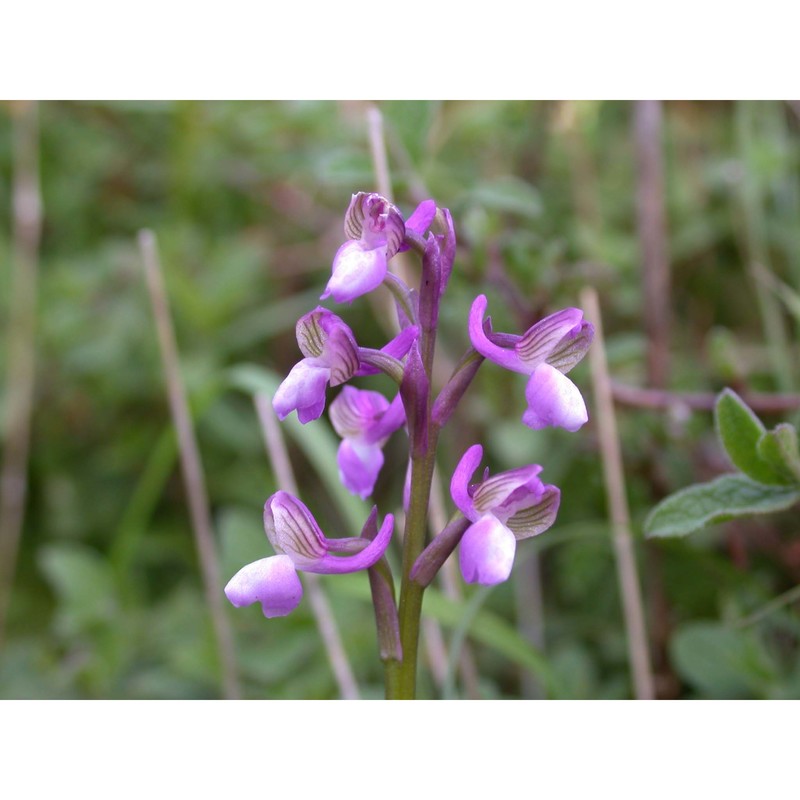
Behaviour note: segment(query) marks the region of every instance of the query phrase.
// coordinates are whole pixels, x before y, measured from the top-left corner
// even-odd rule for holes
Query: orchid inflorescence
[[[224,592],[236,607],[260,602],[266,617],[285,616],[297,606],[303,594],[297,570],[327,574],[369,570],[389,696],[412,696],[422,592],[457,546],[463,580],[489,586],[505,581],[511,573],[517,541],[540,534],[553,525],[560,503],[560,489],[540,481],[540,465],[528,465],[490,476],[487,468],[475,483],[470,482],[481,464],[483,449],[478,443],[466,449],[451,478],[450,493],[457,510],[445,528],[427,544],[427,514],[437,439],[484,360],[528,376],[522,423],[535,430],[554,425],[574,432],[589,420],[581,392],[565,374],[585,356],[595,331],[579,309],[569,307],[545,318],[520,335],[493,332],[485,295],[474,298],[466,325],[472,345],[434,401],[431,380],[440,306],[455,260],[456,239],[450,212],[427,199],[406,220],[397,207],[378,194],[359,192],[353,196],[343,225],[348,238],[334,256],[331,277],[321,298],[347,304],[385,284],[394,296],[400,333],[380,349],[360,347],[351,329],[338,315],[320,306],[300,318],[295,331],[303,359],[293,367],[272,400],[281,421],[295,410],[302,424],[318,419],[325,410],[328,388],[344,385],[329,407],[330,422],[341,439],[337,457],[340,480],[350,492],[364,499],[371,495],[384,462],[383,447],[394,433],[405,426],[410,444],[404,503],[406,519],[399,612],[395,602],[390,570],[384,555],[393,533],[394,517],[387,513],[379,529],[374,507],[359,537],[327,538],[305,504],[283,490],[268,498],[264,512],[265,531],[277,554],[245,566],[230,580]],[[422,274],[418,290],[411,289],[388,268],[392,257],[407,249],[421,255]],[[398,390],[393,398],[348,384],[351,379],[383,372],[395,381]]]

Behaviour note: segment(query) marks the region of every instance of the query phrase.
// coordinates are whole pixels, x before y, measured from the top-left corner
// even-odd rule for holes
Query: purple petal
[[[503,472],[488,478],[475,489],[472,499],[476,513],[482,515],[490,512],[494,513],[502,520],[501,514],[497,513],[497,509],[504,508],[507,501],[516,490],[523,489],[528,494],[531,490],[527,489],[527,485],[533,482],[535,487],[535,479],[542,469],[540,465],[530,465]]]
[[[521,338],[516,347],[517,354],[529,373],[545,362],[566,336],[572,338],[580,331],[583,315],[581,310],[576,308],[567,308],[551,315],[532,326]]]
[[[551,426],[561,427],[574,432],[588,421],[588,415],[584,401],[579,390],[569,379],[556,369],[547,364],[542,364],[532,374],[527,384],[525,393],[528,406],[522,417],[524,424],[535,430]]]
[[[345,386],[330,406],[329,417],[336,433],[343,438],[360,439],[366,437],[389,407],[389,401],[380,393],[367,390],[363,390],[350,386]]]
[[[255,602],[260,602],[266,618],[285,616],[297,607],[302,597],[303,591],[302,586],[291,559],[285,555],[278,555],[262,559],[247,565],[237,572],[228,583],[224,591],[229,601],[236,607],[248,606]]]
[[[477,444],[470,447],[461,458],[452,476],[450,488],[452,499],[461,512],[469,519],[475,522],[480,516],[475,509],[469,491],[469,481],[479,465],[482,458],[482,446]]]
[[[451,215],[449,209],[442,209],[445,223],[448,229],[441,255],[441,274],[439,291],[441,296],[444,292],[451,274],[456,254],[456,239],[454,227]]]
[[[348,302],[375,289],[383,282],[387,269],[386,246],[370,248],[361,240],[351,240],[344,243],[336,253],[333,263],[333,272],[321,299],[331,296],[337,303]]]
[[[331,331],[327,344],[325,359],[330,368],[330,380],[331,386],[337,386],[355,376],[360,364],[358,348],[349,330],[345,328],[337,328]]]
[[[337,461],[340,479],[345,488],[353,494],[365,499],[372,494],[374,486],[384,461],[384,457],[379,445],[356,442],[345,438],[341,443],[337,455]]]
[[[487,514],[474,523],[465,533],[460,544],[459,559],[462,576],[467,583],[477,583],[487,586],[492,586],[507,580],[512,569],[516,547],[516,540],[513,533],[492,515]]]
[[[507,369],[529,375],[530,371],[523,363],[515,350],[503,348],[496,345],[487,338],[483,325],[484,318],[487,307],[487,298],[483,295],[478,295],[472,305],[469,320],[469,334],[473,347],[483,356]]]
[[[419,236],[423,236],[425,232],[430,226],[436,214],[436,202],[432,199],[428,199],[419,204],[405,223],[406,230],[411,230]]]
[[[594,338],[594,326],[587,321],[583,321],[577,329],[569,333],[556,347],[547,358],[547,363],[566,375],[585,355]]]
[[[353,556],[341,557],[327,555],[317,562],[304,567],[305,571],[323,574],[342,574],[367,569],[379,561],[387,548],[392,536],[394,519],[392,514],[387,514],[382,526],[374,540],[361,552]]]
[[[299,348],[306,358],[321,358],[325,353],[330,332],[337,327],[345,327],[349,330],[342,319],[325,308],[320,306],[300,317],[297,322],[295,332]]]
[[[528,538],[539,534],[547,530],[554,524],[560,504],[560,490],[555,485],[545,485],[535,504],[520,508],[504,522],[513,533],[517,540]]]
[[[401,359],[408,353],[414,342],[419,337],[419,326],[412,325],[405,328],[394,338],[383,347],[381,351],[397,359]]]
[[[264,526],[268,539],[277,552],[289,556],[297,568],[307,568],[308,564],[319,560],[327,554],[326,540],[316,521],[308,508],[297,498],[285,491],[278,491],[267,500],[264,509]]]
[[[398,393],[385,411],[380,416],[373,425],[368,428],[365,433],[365,441],[368,443],[383,443],[397,430],[405,424],[406,420],[405,410],[401,395]]]
[[[319,418],[324,408],[326,387],[330,377],[330,369],[317,359],[305,358],[294,366],[277,390],[273,398],[273,408],[281,421],[293,411],[297,410],[300,421],[304,423]]]

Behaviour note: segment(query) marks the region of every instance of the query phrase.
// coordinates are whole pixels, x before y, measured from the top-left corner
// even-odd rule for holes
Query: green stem
[[[434,426],[429,427],[429,445],[424,454],[412,460],[410,500],[406,522],[399,612],[400,634],[403,656],[396,679],[391,685],[387,683],[387,699],[414,699],[416,691],[416,674],[421,612],[424,588],[410,579],[410,570],[424,548],[427,528],[428,507],[435,461],[436,443],[438,431]]]
[[[409,578],[412,568],[425,546],[428,521],[428,513],[439,428],[431,418],[432,401],[431,394],[431,380],[436,338],[436,327],[429,322],[436,317],[431,314],[429,320],[421,319],[420,349],[424,370],[428,378],[425,401],[425,420],[416,420],[416,427],[423,426],[427,433],[427,441],[424,448],[412,447],[411,473],[409,506],[406,519],[399,612],[399,620],[402,660],[396,669],[387,667],[387,699],[414,699],[416,695],[416,677],[421,613],[424,588]],[[426,249],[424,240],[407,231],[406,242],[424,258]],[[438,303],[438,296],[433,302]]]

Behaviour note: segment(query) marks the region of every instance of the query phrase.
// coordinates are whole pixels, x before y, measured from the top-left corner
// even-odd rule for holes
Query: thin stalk
[[[613,534],[612,541],[616,562],[627,635],[629,659],[637,699],[654,699],[654,686],[645,623],[645,618],[632,536],[629,511],[627,503],[621,448],[616,425],[598,298],[594,289],[586,287],[581,294],[581,304],[588,318],[595,325],[595,340],[589,351],[602,463]]]
[[[612,381],[611,388],[613,399],[620,404],[636,408],[652,410],[680,409],[710,411],[714,409],[718,395],[710,392],[675,392],[663,390],[636,387]],[[780,394],[749,392],[742,392],[741,396],[750,408],[759,413],[780,413],[800,409],[800,394]]]
[[[311,573],[305,573],[304,577],[313,614],[319,631],[342,698],[351,700],[360,699],[360,691],[340,636],[339,630],[329,602],[323,590],[318,576]],[[256,395],[254,400],[266,449],[280,488],[298,497],[298,489],[284,440],[270,399],[263,395]]]
[[[0,473],[0,651],[3,645],[7,617],[23,525],[28,485],[28,469],[35,384],[37,280],[42,219],[39,166],[39,131],[38,108],[35,102],[11,104],[13,130],[12,249],[12,282],[9,301],[9,324],[6,396],[5,445]]]
[[[392,699],[414,699],[416,691],[416,676],[420,621],[424,589],[410,579],[410,570],[424,548],[427,528],[428,507],[435,461],[436,441],[439,432],[430,424],[428,446],[424,453],[412,459],[410,499],[406,520],[403,553],[402,578],[399,611],[400,630],[403,659],[399,667],[396,686],[387,687],[387,698]]]
[[[517,624],[520,634],[540,652],[544,652],[545,638],[544,603],[542,587],[540,558],[538,552],[532,550],[526,561],[518,565],[516,578],[514,583]],[[540,679],[524,668],[521,672],[521,681],[524,697],[538,699],[544,697],[544,689]]]
[[[740,195],[740,201],[744,225],[745,253],[749,271],[755,285],[755,292],[774,377],[778,387],[782,392],[792,391],[795,387],[794,366],[791,359],[789,338],[779,302],[767,290],[758,277],[759,268],[771,273],[767,230],[765,217],[763,189],[755,157],[757,113],[762,104],[741,101],[736,104],[735,120],[738,144],[744,167]]]
[[[760,621],[776,611],[800,600],[800,584],[774,598],[754,612],[736,621],[733,627],[740,628],[747,627]]]
[[[388,199],[392,200],[392,186],[384,134],[383,117],[378,107],[370,104],[366,111],[370,148],[377,188],[379,193]]]
[[[670,369],[671,285],[664,169],[663,124],[662,105],[660,101],[646,100],[633,103],[633,136],[636,155],[636,209],[641,271],[643,325],[646,333],[646,373],[648,387],[663,390],[668,385]],[[657,673],[670,673],[668,647],[672,631],[668,599],[664,590],[662,549],[652,540],[644,546],[644,556],[650,578],[646,589],[651,613],[651,636],[654,662]],[[653,437],[647,436],[642,446],[646,452],[654,501],[663,497],[665,490],[659,469],[660,447]]]
[[[663,158],[661,142],[662,124],[662,109],[659,101],[639,101],[634,104],[634,137],[637,160],[637,222],[642,268],[644,323],[648,339],[647,354],[648,385],[654,388],[664,388],[669,370],[670,298],[670,270],[667,245]]]
[[[213,626],[221,669],[223,693],[227,699],[238,699],[240,695],[235,658],[233,634],[223,606],[223,591],[204,474],[185,390],[180,371],[180,360],[155,237],[152,231],[141,230],[138,237],[146,280],[154,315],[166,382],[171,415],[176,429],[183,476],[197,552],[199,557],[206,600]]]

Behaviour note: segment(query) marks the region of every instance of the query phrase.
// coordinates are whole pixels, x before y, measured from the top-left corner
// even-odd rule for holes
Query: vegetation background
[[[25,517],[0,660],[0,698],[211,698],[221,696],[220,670],[196,554],[153,321],[136,240],[138,230],[150,227],[158,237],[185,380],[204,465],[224,581],[246,562],[268,554],[260,508],[276,487],[251,394],[280,379],[297,360],[294,321],[317,304],[342,234],[342,218],[352,191],[376,189],[366,104],[322,102],[48,102],[37,108],[43,220],[37,292],[36,372]],[[730,469],[714,438],[710,412],[677,401],[674,392],[761,391],[787,402],[757,410],[768,425],[791,417],[798,384],[796,333],[800,303],[800,108],[782,102],[588,102],[391,102],[380,104],[395,198],[405,212],[426,196],[451,209],[459,238],[458,258],[443,313],[441,351],[455,360],[467,345],[465,316],[475,293],[486,292],[497,330],[523,330],[545,312],[576,304],[586,285],[600,294],[657,696],[665,698],[800,698],[799,626],[792,590],[800,581],[800,550],[795,513],[719,526],[681,541],[643,541],[640,523],[658,500],[674,490]],[[574,378],[590,400],[591,421],[578,435],[522,427],[522,378],[485,365],[443,441],[442,476],[447,476],[466,446],[481,440],[496,471],[535,461],[562,490],[562,508],[555,528],[520,547],[513,580],[493,590],[443,584],[427,597],[422,697],[625,698],[633,695],[588,365],[576,367]],[[307,598],[289,618],[265,621],[257,607],[225,611],[235,634],[235,656],[243,695],[252,698],[330,698],[340,693]],[[347,536],[368,508],[337,487],[331,429],[324,419],[305,428],[285,425],[302,495],[328,532]],[[322,580],[362,697],[382,696],[381,675],[365,575]],[[0,329],[14,337],[12,180],[19,106],[0,108],[0,290]],[[364,299],[341,312],[366,345],[384,341],[380,308]],[[384,469],[375,496],[382,514],[399,506],[404,469]],[[3,420],[9,408],[8,351],[2,347]],[[386,454],[402,462],[402,446],[396,436]]]

